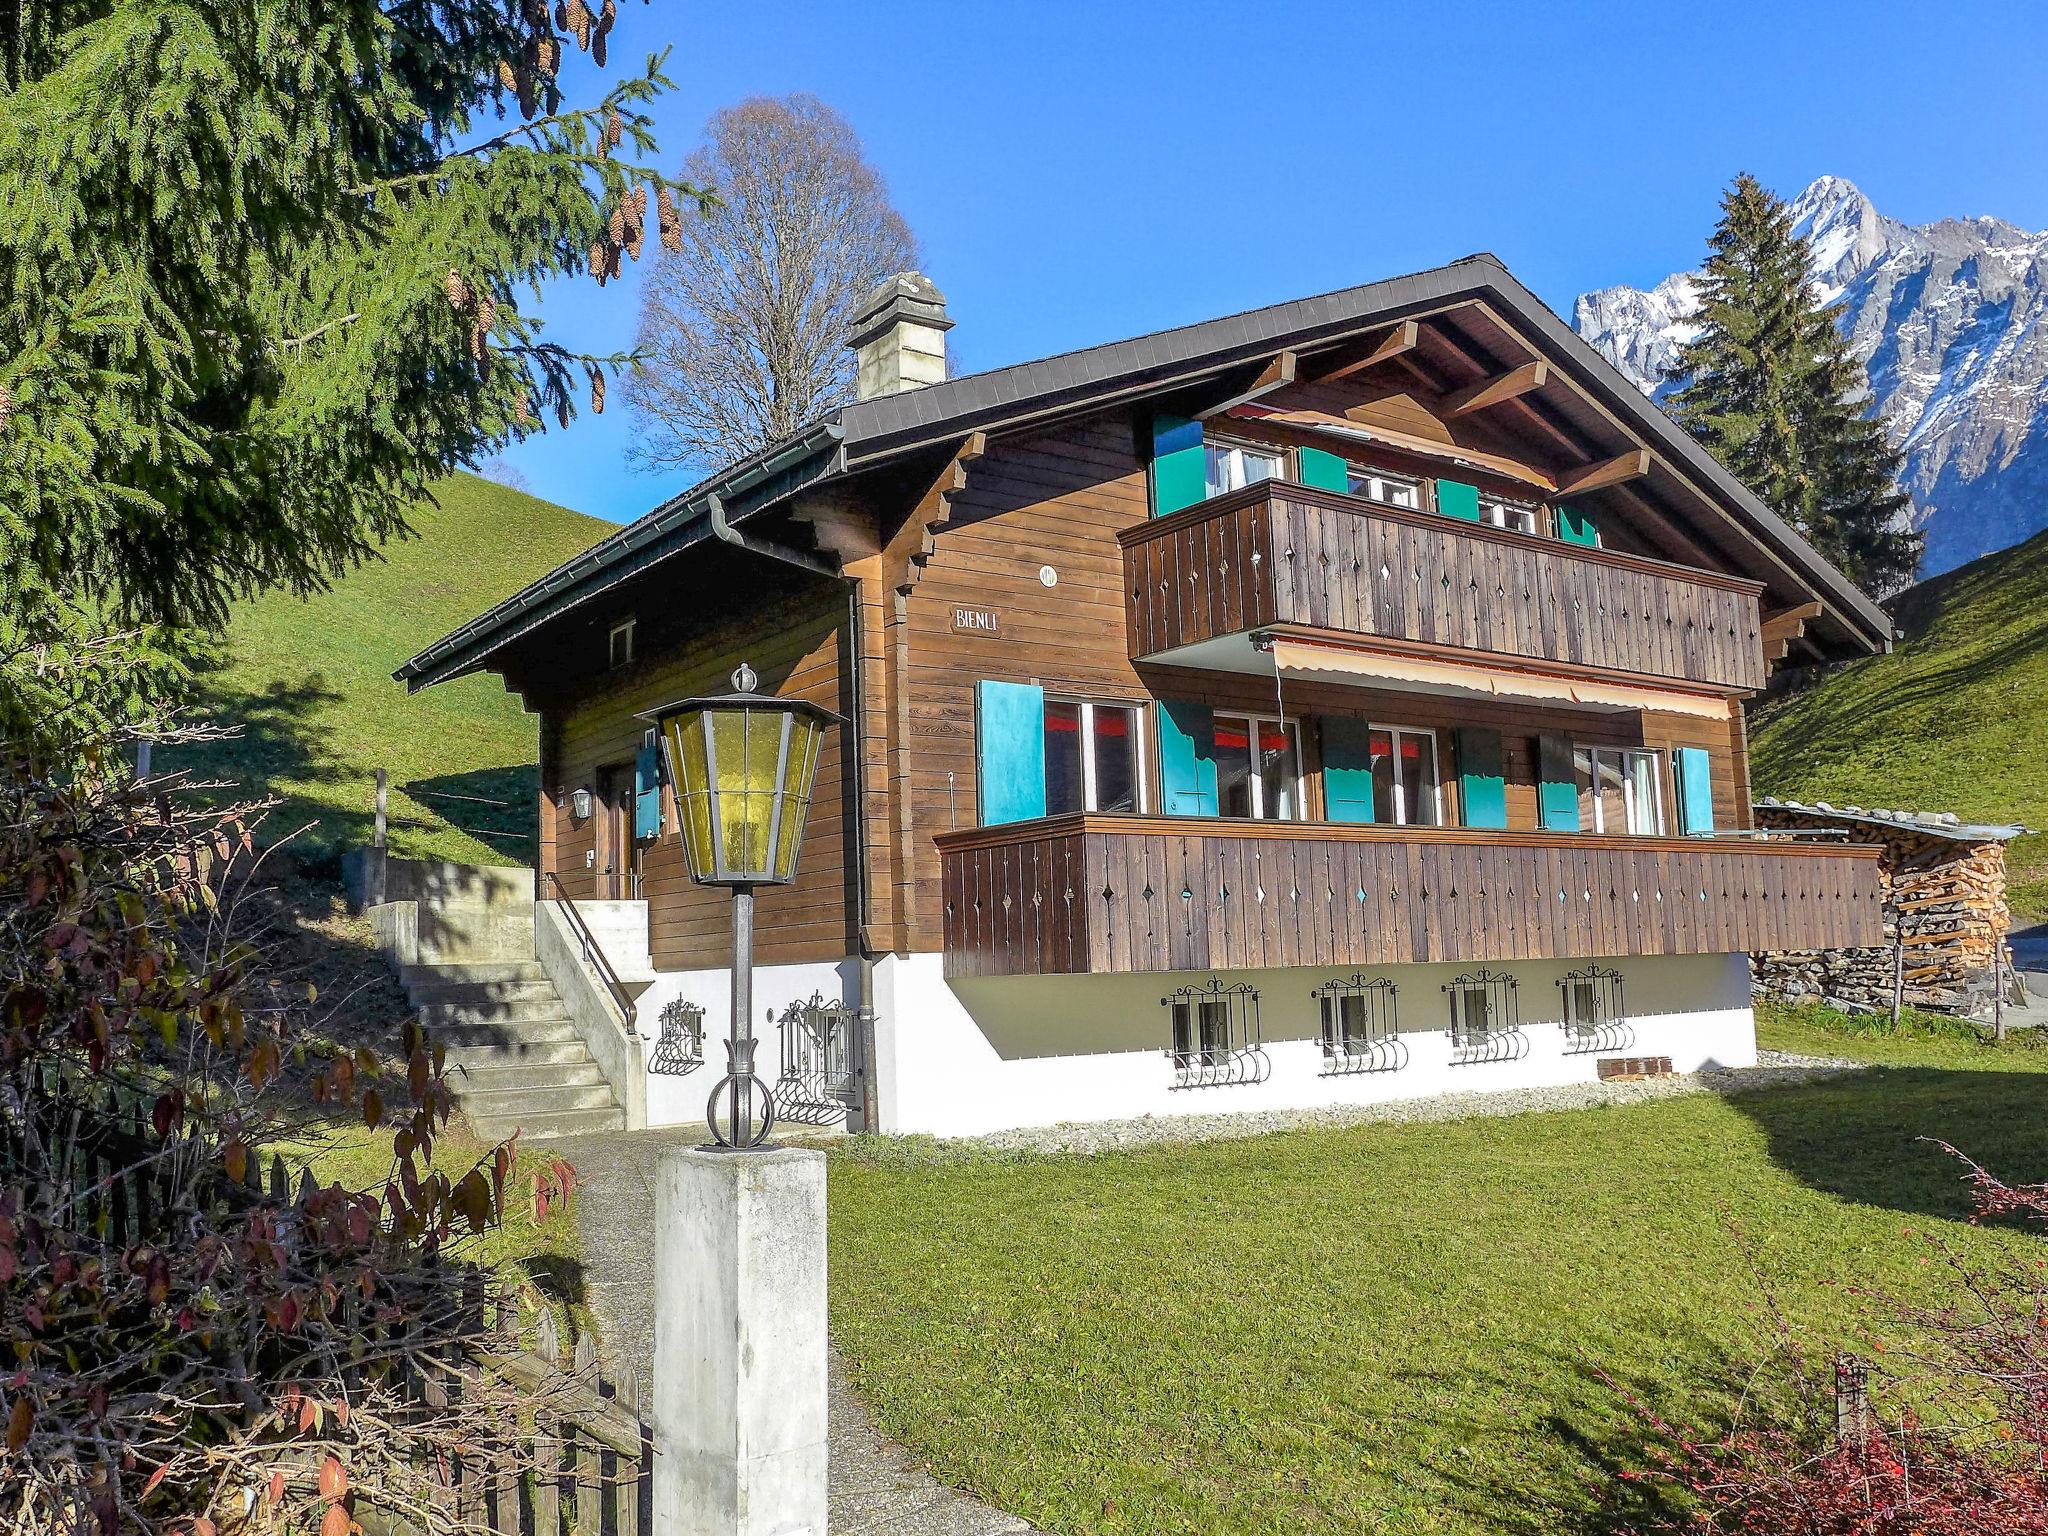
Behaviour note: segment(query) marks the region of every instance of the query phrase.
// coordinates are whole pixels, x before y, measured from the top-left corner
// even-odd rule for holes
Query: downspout
[[[710,528],[716,539],[753,554],[848,583],[849,678],[845,713],[850,725],[854,807],[853,824],[857,877],[856,941],[858,950],[857,995],[853,1000],[858,1024],[854,1045],[856,1079],[860,1085],[860,1130],[874,1130],[878,1116],[874,1075],[872,1069],[874,1045],[874,961],[867,939],[871,921],[870,860],[866,831],[865,736],[862,713],[864,632],[859,579],[812,555],[738,530],[727,518],[722,498],[714,493],[707,497]]]

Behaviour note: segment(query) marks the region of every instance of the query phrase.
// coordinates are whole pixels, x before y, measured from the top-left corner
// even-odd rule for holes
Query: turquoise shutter
[[[1569,737],[1545,734],[1539,738],[1539,823],[1546,830],[1575,832],[1582,829],[1574,753]]]
[[[1375,818],[1369,723],[1356,717],[1324,717],[1321,727],[1324,795],[1326,820],[1333,823],[1372,823]]]
[[[635,761],[635,806],[634,835],[636,839],[659,838],[662,820],[659,772],[659,748],[649,741],[639,748]]]
[[[1680,830],[1683,835],[1710,834],[1715,830],[1709,753],[1705,749],[1684,747],[1674,751],[1677,781]]]
[[[1156,709],[1163,814],[1214,817],[1218,812],[1216,767],[1214,757],[1213,711],[1206,705],[1161,700]]]
[[[1178,416],[1154,416],[1151,473],[1152,515],[1159,518],[1205,500],[1207,495],[1207,474],[1202,423]]]
[[[1349,492],[1349,470],[1346,459],[1321,449],[1304,447],[1298,450],[1298,471],[1300,484],[1342,492]]]
[[[1467,521],[1478,522],[1480,518],[1478,490],[1474,485],[1441,479],[1436,482],[1436,509],[1440,514]]]
[[[1503,829],[1507,826],[1501,733],[1497,729],[1481,727],[1459,727],[1455,734],[1465,826]]]
[[[985,680],[977,681],[977,764],[981,825],[988,826],[1037,818],[1046,815],[1046,775],[1044,749],[1044,692],[1039,686]]]
[[[1561,541],[1589,547],[1600,547],[1600,535],[1590,516],[1579,512],[1572,508],[1561,505],[1555,508],[1558,537]]]

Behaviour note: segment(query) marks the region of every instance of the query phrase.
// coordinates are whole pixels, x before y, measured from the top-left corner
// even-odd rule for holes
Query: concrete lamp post
[[[772,1094],[755,1072],[751,982],[754,890],[793,880],[825,730],[840,717],[814,704],[760,694],[754,671],[742,664],[729,695],[686,699],[644,715],[658,730],[692,879],[732,892],[733,950],[727,1072],[706,1104],[712,1145],[665,1153],[657,1171],[654,1536],[825,1536],[827,1455],[824,1158],[816,1151],[763,1146],[776,1118]]]

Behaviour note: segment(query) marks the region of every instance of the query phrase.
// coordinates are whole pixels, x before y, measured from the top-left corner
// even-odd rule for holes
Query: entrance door
[[[596,900],[631,900],[639,897],[640,849],[634,837],[635,770],[632,763],[602,767],[597,774],[596,843],[597,861]]]

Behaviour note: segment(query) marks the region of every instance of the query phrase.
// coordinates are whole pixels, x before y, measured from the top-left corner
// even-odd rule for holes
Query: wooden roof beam
[[[1549,365],[1545,360],[1537,359],[1497,375],[1479,380],[1445,397],[1440,408],[1442,418],[1447,420],[1505,403],[1542,388],[1549,380]]]
[[[1409,319],[1398,323],[1366,352],[1334,367],[1310,375],[1304,382],[1325,383],[1341,379],[1393,360],[1413,351],[1417,347],[1420,333],[1418,320]]]
[[[1223,414],[1236,407],[1253,401],[1295,382],[1299,369],[1298,355],[1291,351],[1282,351],[1266,363],[1250,381],[1219,402],[1210,405],[1195,413],[1196,419],[1204,420]]]
[[[1651,454],[1647,448],[1635,448],[1609,459],[1558,471],[1556,477],[1559,497],[1582,494],[1620,484],[1645,476],[1650,470]]]

